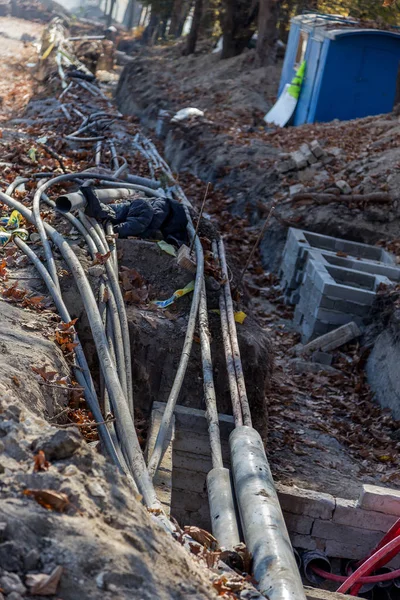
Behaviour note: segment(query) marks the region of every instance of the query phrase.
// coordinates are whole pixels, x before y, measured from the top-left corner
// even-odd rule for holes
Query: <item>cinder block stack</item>
[[[280,274],[287,303],[296,305],[294,321],[302,335],[303,343],[326,333],[339,326],[353,321],[359,325],[368,317],[380,284],[390,285],[394,282],[400,281],[400,268],[396,267],[390,254],[381,248],[296,229],[290,227],[284,250]]]

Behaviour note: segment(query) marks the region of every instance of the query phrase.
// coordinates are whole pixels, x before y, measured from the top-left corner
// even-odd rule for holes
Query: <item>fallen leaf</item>
[[[99,252],[95,254],[95,259],[92,264],[94,265],[99,264],[103,265],[104,264],[107,262],[111,255],[111,253],[110,251],[105,254],[102,254]]]
[[[205,530],[195,526],[184,526],[184,533],[190,536],[196,541],[205,547],[211,549],[216,550],[219,546],[217,539],[211,534]]]
[[[69,505],[69,500],[66,494],[58,492],[52,490],[48,490],[26,489],[23,493],[28,496],[32,496],[40,505],[49,510],[54,510],[58,512],[64,512]]]
[[[45,366],[37,368],[38,367],[31,367],[32,371],[36,373],[41,376],[42,379],[47,382],[54,379],[54,378],[58,373],[54,371],[46,371],[46,364]]]
[[[49,574],[40,573],[38,574],[28,574],[26,577],[25,582],[30,591],[31,595],[47,596],[48,595],[55,595],[57,590],[58,585],[60,581],[61,576],[63,572],[63,567],[58,566]]]
[[[17,376],[13,375],[12,378],[13,383],[19,387],[20,387],[20,381]]]
[[[44,451],[41,450],[35,455],[34,460],[34,464],[33,471],[36,472],[44,471],[48,470],[50,464],[46,459]]]

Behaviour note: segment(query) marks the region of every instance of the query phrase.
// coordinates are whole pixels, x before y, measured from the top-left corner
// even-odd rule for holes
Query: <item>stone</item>
[[[17,592],[13,592],[7,596],[7,600],[23,600],[23,596],[19,593]]]
[[[366,484],[362,488],[358,504],[359,507],[369,511],[374,511],[390,515],[400,516],[400,491]]]
[[[290,186],[289,191],[290,198],[304,191],[305,188],[303,184],[297,184]]]
[[[298,150],[299,151],[292,152],[291,157],[295,164],[295,169],[300,170],[306,167],[307,165],[307,161],[303,153]]]
[[[311,359],[312,361],[319,364],[324,365],[330,366],[332,364],[333,356],[332,354],[324,352],[318,351],[316,351],[312,354]]]
[[[314,164],[317,162],[317,158],[311,151],[309,147],[306,143],[303,143],[300,147],[300,151],[304,156],[308,164]]]
[[[40,555],[39,551],[35,548],[34,548],[28,552],[23,558],[24,567],[26,571],[30,571],[36,569],[38,565],[40,557]]]
[[[310,149],[311,151],[317,159],[321,158],[325,154],[318,141],[317,140],[313,140],[310,144]]]
[[[341,194],[343,194],[347,195],[352,193],[352,190],[349,184],[344,180],[339,180],[335,182],[336,187],[340,190]]]
[[[13,593],[11,592],[16,592],[20,594],[26,594],[26,588],[23,584],[20,578],[17,574],[13,573],[9,573],[5,572],[5,573],[0,579],[0,586],[7,595]]]
[[[312,517],[302,515],[298,515],[289,513],[285,513],[284,516],[285,522],[288,529],[291,533],[306,535],[310,535],[314,520]]]
[[[106,270],[104,266],[102,265],[94,265],[88,268],[88,274],[93,277],[99,277],[105,274]]]
[[[23,560],[21,551],[19,546],[16,542],[12,541],[6,541],[0,545],[0,566],[7,571],[12,571],[12,572],[21,570],[23,566]]]
[[[332,147],[330,148],[329,148],[328,152],[335,157],[338,157],[343,155],[344,153],[342,149],[337,147]]]
[[[95,481],[90,481],[87,485],[88,490],[91,495],[95,497],[101,498],[105,498],[106,494],[103,488],[99,483]]]
[[[51,438],[44,441],[44,443],[38,445],[36,450],[43,450],[47,460],[51,461],[54,460],[60,460],[65,459],[73,455],[82,444],[82,438],[79,432],[76,429],[72,428],[57,431]]]
[[[308,587],[304,587],[305,592],[307,600],[354,600],[354,596],[350,596],[346,594],[342,594],[326,590]]]
[[[296,169],[296,161],[291,157],[289,158],[281,161],[277,163],[277,171],[283,174],[291,171],[295,169]]]
[[[5,522],[0,522],[0,542],[2,542],[6,540],[7,534],[7,523]]]

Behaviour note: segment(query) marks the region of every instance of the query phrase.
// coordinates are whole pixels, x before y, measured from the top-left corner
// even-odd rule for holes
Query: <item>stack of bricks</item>
[[[301,170],[313,165],[317,166],[324,163],[325,159],[329,159],[317,140],[313,140],[310,144],[303,143],[298,150],[288,154],[281,154],[281,160],[277,166],[279,172],[283,174],[296,170]]]
[[[396,267],[390,254],[380,248],[296,229],[290,227],[284,250],[280,273],[281,281],[287,303],[296,305],[294,321],[301,334],[303,343],[352,321],[360,326],[368,316],[376,296],[376,291],[381,284],[389,285],[400,280],[400,268]]]
[[[330,558],[363,559],[370,553],[400,516],[400,491],[368,485],[364,485],[358,501],[336,498],[328,494],[286,486],[277,484],[278,495],[292,543],[295,548],[303,550],[320,550]],[[400,565],[400,558],[398,557],[389,564],[397,569]]]

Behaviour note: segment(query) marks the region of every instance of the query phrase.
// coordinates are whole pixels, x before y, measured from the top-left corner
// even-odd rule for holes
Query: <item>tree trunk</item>
[[[256,52],[261,65],[273,64],[276,60],[276,45],[278,34],[277,28],[278,22],[279,5],[282,0],[260,0],[259,3],[258,28],[258,34]]]
[[[128,5],[126,9],[124,17],[123,22],[128,30],[132,29],[134,25],[134,20],[136,4],[136,0],[129,0]]]
[[[182,17],[182,13],[184,8],[185,0],[174,0],[169,28],[169,35],[170,35],[176,38],[178,37],[178,33],[179,27]]]
[[[146,44],[150,44],[154,43],[160,21],[160,16],[153,11],[152,9],[149,22],[144,31],[142,37],[142,43]]]
[[[108,27],[111,26],[113,19],[113,15],[115,4],[116,4],[116,0],[111,0],[110,7],[107,19],[107,25]]]
[[[187,55],[192,54],[195,52],[196,45],[200,26],[202,16],[203,8],[203,0],[196,0],[194,10],[193,18],[190,31],[188,35],[186,45],[183,54]]]
[[[248,44],[255,31],[255,21],[258,11],[258,1],[254,0],[223,0],[223,12],[221,21],[221,25],[223,33],[223,47],[221,55],[221,59],[230,58],[240,54]]]

